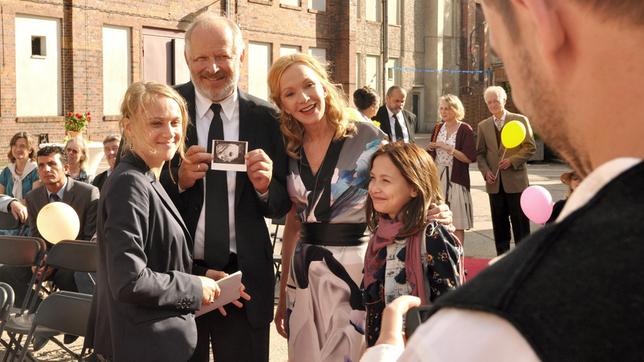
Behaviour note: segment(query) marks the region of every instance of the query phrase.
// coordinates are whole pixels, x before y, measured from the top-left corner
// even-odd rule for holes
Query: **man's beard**
[[[236,86],[236,82],[230,74],[226,74],[225,79],[226,82],[224,86],[218,89],[214,90],[208,87],[203,87],[202,84],[204,81],[201,74],[196,76],[200,77],[199,78],[199,82],[193,82],[201,94],[202,94],[209,99],[214,102],[218,102],[223,100],[232,94]]]
[[[555,150],[582,178],[592,171],[592,167],[587,150],[584,148],[586,143],[581,141],[576,135],[567,120],[570,112],[555,92],[556,85],[550,84],[541,76],[535,72],[535,63],[525,51],[519,50],[517,54],[518,73],[524,84],[523,90],[524,98],[520,108],[530,117],[532,125],[547,145]]]

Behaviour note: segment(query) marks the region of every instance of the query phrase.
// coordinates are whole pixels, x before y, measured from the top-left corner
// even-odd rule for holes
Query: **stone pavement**
[[[485,192],[484,180],[474,163],[470,167],[470,175],[472,184],[471,191],[474,210],[474,228],[465,233],[465,256],[490,258],[496,256],[493,238],[488,196]],[[562,199],[568,187],[560,183],[559,177],[563,172],[567,172],[569,168],[561,163],[535,163],[528,166],[530,184],[544,186],[552,195],[554,200]],[[287,361],[287,351],[286,340],[276,333],[274,325],[271,323],[271,335],[270,360],[277,362]],[[69,361],[73,360],[58,349],[53,343],[49,343],[43,350],[36,355],[39,360],[46,361]],[[422,145],[427,143],[429,138],[427,135],[418,135],[418,143]],[[71,346],[73,350],[80,351],[82,338]],[[538,225],[530,224],[533,232],[538,229]],[[4,351],[0,346],[0,357]]]

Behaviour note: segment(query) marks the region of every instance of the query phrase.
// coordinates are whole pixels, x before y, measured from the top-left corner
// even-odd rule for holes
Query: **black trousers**
[[[501,255],[509,250],[511,237],[510,228],[510,222],[515,243],[516,245],[524,238],[530,234],[530,228],[529,219],[526,217],[521,209],[520,202],[521,193],[505,193],[502,183],[500,185],[498,194],[489,194],[494,236],[497,255]]]
[[[196,349],[190,361],[199,362],[209,361],[209,349],[212,344],[214,360],[220,362],[256,362],[268,362],[269,354],[270,323],[260,328],[255,328],[249,323],[245,308],[240,309],[231,304],[224,306],[228,316],[223,316],[217,310],[200,316],[196,319],[198,338]],[[239,270],[236,255],[232,253],[228,264],[223,271],[230,274]]]
[[[8,284],[13,288],[15,295],[15,299],[14,306],[20,307],[30,288],[29,282],[33,274],[30,267],[0,266],[0,281]],[[62,290],[77,292],[78,290],[74,278],[74,271],[60,268],[50,278],[59,289]],[[37,301],[36,307],[39,303]]]

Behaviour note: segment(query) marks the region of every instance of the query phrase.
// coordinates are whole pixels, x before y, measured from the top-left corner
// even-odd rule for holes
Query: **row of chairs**
[[[44,281],[34,272],[27,293],[20,307],[13,308],[14,294],[9,285],[2,283],[0,297],[0,337],[5,331],[9,338],[8,342],[2,339],[0,341],[5,348],[4,362],[10,359],[22,361],[27,358],[35,360],[28,347],[36,337],[49,339],[80,361],[84,358],[89,350],[85,345],[79,354],[75,353],[55,337],[64,333],[79,336],[86,336],[91,306],[92,296],[87,294],[63,291],[54,291],[42,301],[33,313]],[[80,272],[96,272],[97,252],[96,244],[87,241],[65,240],[56,244],[48,251],[45,243],[41,238],[13,236],[1,236],[0,241],[0,264],[19,267],[37,267],[41,266],[67,269]],[[27,340],[22,341],[25,335]]]

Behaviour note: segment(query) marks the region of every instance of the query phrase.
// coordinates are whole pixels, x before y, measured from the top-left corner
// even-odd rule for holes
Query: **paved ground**
[[[467,256],[488,258],[496,256],[492,232],[492,226],[490,214],[488,197],[485,192],[484,181],[475,164],[470,166],[470,172],[472,186],[471,190],[474,208],[474,228],[466,232],[465,243],[465,252]],[[561,199],[566,191],[566,186],[561,184],[559,180],[560,174],[569,170],[566,166],[558,163],[538,163],[529,165],[528,170],[531,185],[540,185],[549,190],[555,200]],[[285,340],[275,332],[274,325],[271,325],[271,361],[279,362],[287,360],[287,349]],[[72,360],[59,351],[54,344],[50,343],[43,351],[38,353],[37,358],[43,361],[65,361]],[[72,345],[74,350],[80,351],[82,338]],[[428,137],[420,135],[418,143],[423,144],[427,143]],[[532,231],[536,230],[540,226],[532,224]],[[4,351],[0,346],[0,357]]]

